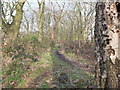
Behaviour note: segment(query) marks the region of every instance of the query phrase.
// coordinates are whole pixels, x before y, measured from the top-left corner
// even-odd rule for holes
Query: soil
[[[48,71],[44,72],[41,76],[41,74],[34,79],[33,82],[28,85],[28,88],[37,88],[40,83],[42,79],[43,78],[44,78],[50,75],[52,71]]]
[[[94,74],[94,70],[90,68],[92,67],[93,68],[92,64],[91,66],[86,65],[88,64],[79,63],[81,62],[76,62],[76,61],[69,58],[60,53],[60,51],[56,51],[54,55],[56,55],[59,59],[60,60],[61,60],[65,62],[73,67],[77,68],[81,70],[81,69],[91,73]],[[53,71],[48,71],[44,72],[41,76],[41,74],[34,79],[33,82],[28,85],[28,88],[37,88],[39,86],[42,79],[43,78],[47,77],[53,73]]]
[[[74,60],[70,59],[66,57],[62,54],[61,55],[60,51],[57,51],[55,52],[58,58],[60,58],[60,60],[61,60],[71,65],[71,66],[76,68],[85,70],[92,73],[93,75],[94,71],[93,69],[91,69],[91,67],[94,68],[93,67],[86,64],[80,63],[81,62],[77,62]]]

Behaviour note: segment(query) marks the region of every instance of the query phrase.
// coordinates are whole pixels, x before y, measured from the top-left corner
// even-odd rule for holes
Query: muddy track
[[[59,59],[65,62],[73,67],[80,69],[85,70],[89,72],[93,72],[92,73],[95,71],[91,70],[91,67],[88,66],[88,65],[76,62],[75,60],[70,59],[66,57],[58,51],[55,52],[55,53],[58,58],[61,58]]]
[[[49,76],[50,75],[52,71],[48,71],[44,72],[43,74],[41,74],[35,78],[32,82],[32,84],[31,82],[28,86],[28,88],[37,88],[39,86],[42,79]]]
[[[71,61],[58,51],[55,52],[55,53],[58,58],[63,61],[69,64],[74,67],[74,63],[76,62]]]
[[[58,51],[57,50],[54,54],[52,51],[52,54],[58,57],[60,61],[61,60],[65,62],[71,66],[76,68],[84,70],[89,72],[93,71],[90,69],[89,70],[87,65],[76,62],[75,61],[70,59],[66,57]],[[42,79],[49,76],[51,73],[52,75],[52,71],[48,71],[44,72],[44,73],[37,76],[32,82],[28,84],[28,88],[37,88],[39,86]]]

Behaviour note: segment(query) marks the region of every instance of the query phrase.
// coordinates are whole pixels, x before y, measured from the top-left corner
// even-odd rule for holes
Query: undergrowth
[[[93,76],[88,72],[81,69],[79,69],[70,65],[59,58],[55,53],[56,49],[53,41],[52,44],[48,39],[42,41],[44,42],[38,42],[37,37],[39,36],[36,34],[27,34],[27,35],[20,37],[17,38],[11,45],[3,46],[3,59],[4,57],[3,64],[2,72],[3,78],[3,87],[8,88],[29,88],[32,84],[34,87],[43,88],[85,88],[88,86],[92,85],[93,83],[93,82],[89,80],[93,80]],[[65,83],[61,83],[59,80],[59,78],[62,73],[63,73],[68,77],[68,81]],[[67,53],[64,52],[64,55],[75,60],[78,59],[77,55],[71,52]],[[84,63],[85,59],[81,58],[77,61]],[[37,82],[37,87],[36,85]],[[9,61],[10,59],[10,63]]]

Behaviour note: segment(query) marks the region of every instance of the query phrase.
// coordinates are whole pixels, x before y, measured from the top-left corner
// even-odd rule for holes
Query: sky
[[[64,11],[69,11],[69,10],[73,10],[75,5],[76,5],[74,4],[77,0],[45,0],[45,5],[46,7],[51,8],[54,5],[54,10],[56,10],[56,11],[59,10],[58,4],[60,5],[61,8],[63,5],[65,1],[65,7],[64,7]],[[31,15],[32,15],[32,10],[37,11],[39,6],[38,6],[37,0],[27,0],[27,2],[25,2],[23,9],[24,10],[26,17],[30,19]],[[3,1],[15,1],[15,0],[3,0]],[[53,5],[50,4],[50,1],[52,1]],[[82,2],[83,0],[78,0],[78,1],[81,1]],[[84,1],[88,1],[88,0],[84,0]],[[41,0],[39,0],[40,2]],[[56,2],[58,2],[56,3]],[[57,4],[58,3],[58,4]]]
[[[32,14],[32,10],[37,11],[39,7],[38,5],[37,0],[27,0],[27,2],[24,5],[23,9],[25,11],[26,17],[30,18]],[[59,0],[59,1],[58,0],[51,0],[54,6],[54,10],[56,10],[56,11],[59,10],[58,4],[62,6],[60,6],[61,7],[63,6],[63,4],[65,2],[65,0]],[[74,5],[73,5],[73,2],[70,1],[65,4],[65,8],[64,8],[65,10],[71,10],[73,8]],[[50,8],[52,7],[49,0],[46,0],[45,5],[47,7]],[[58,2],[56,3],[56,1]],[[57,4],[57,3],[59,3]],[[31,10],[31,9],[33,9]]]
[[[65,7],[66,10],[68,10],[74,8],[74,5],[73,2],[76,2],[79,1],[82,2],[85,1],[86,2],[96,1],[96,0],[45,0],[46,4],[47,7],[51,7],[49,3],[50,3],[50,1],[52,1],[52,2],[56,10],[58,10],[59,8],[58,8],[58,5],[56,4],[56,2],[59,3],[59,5],[61,5],[62,6],[63,5],[63,2],[66,2]],[[37,0],[27,0],[27,2],[25,3],[23,10],[28,10],[28,8],[30,8],[31,7],[33,10],[37,10],[38,8]],[[12,2],[12,1],[15,1],[15,0],[2,0],[2,1],[11,1]],[[39,0],[39,1],[42,1],[42,0]],[[17,0],[16,0],[17,1]]]
[[[69,10],[67,9],[72,9],[74,5],[72,1],[70,0],[71,1],[66,0],[45,0],[47,8],[48,7],[53,7],[50,5],[50,1],[52,1],[53,4],[56,10],[60,9],[58,8],[58,4],[56,4],[56,2],[60,4],[59,5],[63,6],[63,3],[66,2],[65,7],[65,9]],[[39,8],[38,7],[37,0],[26,0],[28,1],[30,5],[28,5],[27,1],[24,6],[24,10],[30,7],[29,6],[31,6],[31,8],[35,10]],[[40,1],[42,0],[38,0]]]

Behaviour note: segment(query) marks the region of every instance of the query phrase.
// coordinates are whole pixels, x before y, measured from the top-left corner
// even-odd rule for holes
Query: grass
[[[50,53],[52,52],[44,52],[41,56],[40,60],[36,62],[30,64],[30,68],[31,68],[28,72],[27,70],[28,76],[26,78],[22,77],[20,78],[21,75],[25,74],[25,72],[21,67],[23,66],[20,64],[19,63],[16,70],[14,70],[15,72],[14,76],[11,76],[6,79],[5,78],[5,82],[15,81],[19,84],[15,87],[20,88],[26,88],[29,84],[33,82],[34,79],[38,76],[42,76],[43,73],[47,71],[53,71],[52,74],[48,75],[49,76],[44,76],[40,81],[38,87],[41,88],[51,88],[55,86],[57,86],[59,88],[71,88],[73,87],[84,88],[88,85],[90,85],[93,83],[91,82],[87,82],[92,79],[93,79],[93,76],[92,76],[88,73],[82,70],[77,69],[69,65],[65,62],[59,59],[54,53],[55,52]],[[62,72],[66,73],[71,81],[66,83],[67,84],[60,84],[58,85],[59,81],[58,83],[58,75],[59,77],[60,73],[64,73]],[[6,84],[7,89],[8,88],[11,88],[12,86],[8,84]],[[10,74],[9,70],[6,70],[6,74],[8,75]],[[7,67],[12,68],[13,65],[14,67],[13,63]],[[50,82],[45,82],[48,81]],[[51,81],[50,79],[51,77]]]
[[[25,82],[23,78],[22,80],[17,87],[22,88],[27,87],[25,86],[27,82],[28,83],[29,81],[29,83],[33,81],[37,76],[42,75],[42,73],[44,73],[46,71],[51,69],[52,67],[52,61],[50,61],[50,54],[47,52],[43,53],[43,55],[41,57],[40,61],[36,62],[32,64],[31,63],[31,68],[34,70],[30,70],[28,73],[28,75],[25,80],[28,80],[28,82],[27,81]]]
[[[33,83],[36,78],[39,77],[41,78],[39,82],[38,80],[38,86],[35,87],[44,88],[50,88],[54,87],[61,88],[75,88],[73,87],[80,88],[84,88],[89,85],[92,85],[92,82],[89,80],[93,79],[93,77],[89,72],[73,67],[60,59],[56,56],[55,52],[57,49],[51,46],[47,45],[46,46],[42,43],[39,43],[37,40],[37,35],[33,34],[34,35],[27,35],[15,42],[13,47],[11,48],[5,48],[5,52],[10,52],[8,53],[7,53],[10,58],[12,54],[14,57],[12,61],[8,65],[3,67],[2,70],[3,71],[2,73],[4,77],[3,83],[5,88],[29,88],[28,86],[32,83]],[[86,63],[84,59],[80,58],[74,54],[72,53],[63,53],[63,54],[71,59],[78,61],[82,63]],[[66,74],[69,78],[69,82],[62,84],[64,83],[59,83],[58,78],[59,77],[61,73],[66,73]],[[49,75],[44,74],[46,71],[48,74]],[[37,60],[35,62],[34,58],[35,60],[37,56]],[[51,47],[51,48],[49,51],[48,49]],[[21,41],[20,42],[20,43],[17,42]],[[17,54],[16,52],[17,50]],[[11,52],[13,53],[10,53]]]
[[[26,72],[27,72],[27,68],[26,70],[20,60],[16,60],[13,62],[8,66],[3,69],[3,75],[8,78],[5,78],[3,82],[4,82],[6,88],[12,88],[17,85],[18,85],[18,84],[21,80],[22,75]]]
[[[46,81],[46,79],[40,82],[43,83],[38,87],[41,88],[50,88],[54,86],[57,86],[59,88],[69,88],[73,87],[84,88],[87,86],[92,84],[93,83],[89,81],[94,78],[93,77],[93,76],[87,72],[86,72],[82,70],[80,70],[69,65],[65,62],[61,60],[56,56],[54,52],[50,53],[52,52],[48,52],[49,54],[49,58],[50,56],[49,60],[52,61],[52,65],[51,63],[53,71],[52,73],[53,73],[51,77],[53,78],[51,82],[50,81],[50,85],[44,81]],[[67,82],[67,84],[64,84],[58,85],[58,77],[60,74],[61,73],[66,73],[71,80],[71,82]],[[48,79],[49,81],[49,78]],[[77,82],[74,82],[75,81]]]
[[[51,74],[48,76],[43,77],[40,81],[39,84],[39,86],[37,87],[42,88],[51,88],[55,86],[59,87],[60,88],[69,88],[73,87],[84,88],[88,85],[90,85],[93,83],[91,82],[87,82],[92,79],[93,79],[93,76],[92,76],[88,73],[82,70],[77,69],[72,67],[72,66],[69,65],[65,62],[59,59],[54,53],[55,52],[50,53],[52,52],[45,52],[42,56],[40,61],[36,62],[30,66],[35,68],[33,70],[33,71],[28,72],[29,74],[26,79],[30,81],[28,82],[33,82],[33,81],[36,77],[41,75],[42,77],[42,73],[46,72],[47,71],[51,71],[49,70],[53,71],[52,74]],[[64,84],[58,85],[58,77],[60,73],[64,73],[62,72],[66,73],[67,71],[67,74],[71,80],[71,82],[69,82],[66,84]],[[23,79],[20,83],[18,87],[20,88],[24,88],[27,82]],[[44,67],[39,67],[40,65]],[[48,81],[50,82],[45,82]],[[77,82],[74,82],[75,81]]]
[[[81,58],[83,57],[78,57],[78,56],[71,52],[64,53],[66,52],[62,51],[64,55],[68,57],[73,60],[77,61],[81,63],[85,63],[85,59]]]
[[[4,70],[4,72],[3,73],[8,76],[5,80],[4,83],[7,85],[4,87],[9,88],[13,87],[22,88],[26,88],[29,84],[33,82],[35,78],[39,76],[42,77],[43,77],[40,81],[38,87],[41,88],[51,88],[55,86],[57,86],[59,88],[70,88],[75,87],[80,88],[84,88],[88,85],[90,85],[93,83],[89,81],[94,78],[93,77],[93,76],[89,74],[89,73],[71,66],[65,62],[61,60],[56,56],[54,52],[48,51],[47,51],[43,53],[42,54],[39,61],[32,63],[34,62],[29,63],[30,67],[30,70],[24,70],[23,65],[20,60],[17,60],[13,62],[8,66],[3,68]],[[58,84],[58,78],[61,72],[62,74],[63,72],[67,74],[70,80],[70,82],[68,82],[65,84]],[[52,74],[51,74],[47,76],[42,76],[43,73],[47,71],[51,71]],[[17,85],[16,86],[12,85],[10,85],[10,81],[17,83]],[[29,74],[25,77],[22,76],[26,73],[28,73]],[[11,77],[11,71],[14,71],[14,73]],[[17,65],[16,68],[12,68],[16,65]],[[53,51],[56,50],[55,48]],[[45,82],[48,81],[50,82]],[[71,55],[72,57],[72,54]]]
[[[0,68],[0,86],[2,82],[2,77],[1,79],[2,75],[2,70]]]
[[[3,86],[7,88],[11,88],[16,87],[22,82],[22,78],[24,77],[24,74],[29,72],[29,69],[28,68],[35,63],[37,62],[35,61],[40,61],[40,57],[42,52],[43,54],[45,46],[44,48],[37,40],[37,37],[34,33],[33,35],[30,35],[32,36],[28,38],[28,35],[27,35],[22,38],[20,38],[18,37],[16,41],[10,46],[3,47],[3,53],[5,54],[4,61],[4,65],[7,61],[8,62],[6,58],[9,57],[8,60],[11,57],[13,57],[11,61],[11,62],[4,66],[3,65],[2,72],[3,70],[2,74],[4,79],[3,80]]]
[[[55,72],[56,76],[59,76],[59,73],[63,73],[63,72],[67,74],[71,80],[71,82],[69,82],[68,81],[68,85],[67,87],[65,83],[65,85],[63,84],[62,83],[62,87],[59,88],[65,87],[66,88],[70,88],[71,86],[71,84],[69,84],[70,83],[72,83],[73,86],[71,87],[74,87],[74,86],[79,88],[83,88],[84,86],[84,88],[88,85],[89,85],[88,81],[94,78],[92,77],[94,76],[92,76],[88,73],[82,70],[80,70],[69,65],[65,62],[64,62],[55,56],[53,54],[52,59],[54,63],[54,68],[58,70],[55,70],[58,72]],[[76,81],[78,82],[73,82]]]

